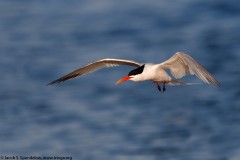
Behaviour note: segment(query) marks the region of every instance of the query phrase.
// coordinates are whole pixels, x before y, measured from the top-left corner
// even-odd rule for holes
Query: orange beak
[[[128,76],[126,76],[120,79],[115,83],[116,85],[125,81],[129,80],[131,78]]]

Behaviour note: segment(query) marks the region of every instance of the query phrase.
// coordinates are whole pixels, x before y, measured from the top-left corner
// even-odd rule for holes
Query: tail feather
[[[200,83],[188,83],[175,80],[172,80],[166,84],[171,85],[189,85],[202,84]]]

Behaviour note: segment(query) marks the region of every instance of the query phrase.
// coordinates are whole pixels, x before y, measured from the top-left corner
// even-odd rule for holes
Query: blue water
[[[239,160],[240,156],[240,58],[240,2],[232,0],[225,1],[193,0],[172,1],[144,0],[131,1],[127,0],[116,1],[106,0],[71,0],[27,1],[2,0],[0,4],[0,141],[0,155],[19,156],[70,156],[77,159],[145,160]],[[203,65],[221,82],[222,86],[218,88],[203,84],[194,86],[168,87],[165,93],[161,94],[151,82],[143,82],[139,83],[127,82],[120,85],[114,85],[115,81],[128,73],[131,67],[110,68],[54,86],[45,86],[51,81],[92,61],[107,57],[129,59],[141,62],[153,62],[158,63],[172,56],[177,51],[183,51],[188,53]],[[200,82],[196,77],[189,77],[187,81]]]

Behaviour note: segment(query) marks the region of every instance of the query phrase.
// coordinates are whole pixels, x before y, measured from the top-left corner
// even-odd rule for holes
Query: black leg
[[[159,92],[163,92],[162,91],[161,87],[158,82],[154,82],[152,83],[156,84],[157,88]]]
[[[165,83],[164,81],[163,86],[163,92],[166,90]]]
[[[161,86],[157,83],[157,87],[160,92],[162,92]]]
[[[158,82],[160,83],[156,82],[152,82],[157,85],[157,87],[158,91],[163,93],[166,89],[165,86],[165,81],[164,83]],[[163,89],[161,88],[161,84],[163,84]]]

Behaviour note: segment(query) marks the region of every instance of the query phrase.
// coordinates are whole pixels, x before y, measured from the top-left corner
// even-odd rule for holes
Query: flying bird
[[[52,85],[58,83],[80,76],[88,74],[107,67],[113,67],[117,66],[124,65],[135,67],[135,69],[131,70],[126,76],[118,80],[115,84],[118,84],[128,80],[136,82],[144,81],[149,80],[156,84],[157,88],[160,92],[164,92],[166,89],[165,85],[189,85],[194,83],[187,83],[176,80],[188,75],[194,75],[204,82],[215,86],[220,87],[220,83],[202,66],[195,60],[191,57],[185,53],[181,52],[177,52],[167,60],[159,64],[147,63],[139,63],[134,61],[121,59],[116,59],[108,58],[96,61],[92,63],[86,65],[78,69],[73,71],[70,73],[51,82],[47,85]],[[170,70],[171,76],[165,71]]]

